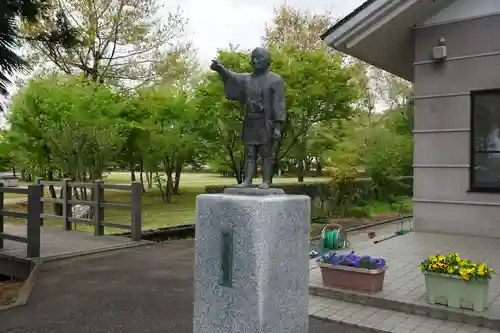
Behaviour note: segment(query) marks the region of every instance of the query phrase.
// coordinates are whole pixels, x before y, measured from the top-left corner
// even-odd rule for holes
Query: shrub
[[[371,216],[371,208],[368,206],[353,206],[355,207],[350,207],[345,215],[347,217],[359,218],[363,218]]]
[[[356,217],[363,217],[367,216],[366,209],[356,207],[365,207],[370,202],[376,200],[383,200],[389,197],[411,196],[413,191],[412,189],[413,177],[402,177],[397,179],[388,187],[392,191],[389,193],[382,193],[379,188],[376,192],[373,183],[370,178],[359,178],[337,183],[330,181],[298,183],[286,183],[274,184],[273,187],[282,188],[286,194],[295,194],[308,195],[314,203],[313,214],[319,220],[324,220],[324,217],[333,214],[345,216],[351,213]],[[205,193],[209,194],[222,193],[225,188],[232,187],[232,185],[209,185],[205,187]]]

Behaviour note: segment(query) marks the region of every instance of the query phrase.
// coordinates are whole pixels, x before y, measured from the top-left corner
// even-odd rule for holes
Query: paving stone
[[[338,311],[331,308],[324,308],[314,313],[309,313],[321,317],[326,318],[333,314],[337,312]]]
[[[411,333],[412,331],[412,329],[410,329],[403,327],[395,327],[395,328],[391,330],[391,332],[396,333]]]
[[[369,296],[361,296],[357,294],[352,300],[348,291],[329,291],[341,294],[342,299],[363,303],[367,303],[374,306],[408,312],[414,315],[429,316],[433,320],[442,319],[465,322],[473,327],[478,327],[482,326],[495,327],[500,319],[500,278],[495,278],[490,281],[488,309],[480,313],[472,313],[468,311],[458,311],[445,307],[428,305],[425,294],[425,280],[423,275],[419,272],[417,267],[420,262],[430,255],[449,252],[458,252],[463,257],[477,261],[484,261],[493,267],[500,267],[500,257],[496,255],[500,249],[500,240],[440,234],[413,232],[401,237],[397,237],[378,244],[367,242],[357,246],[356,252],[361,255],[382,256],[387,260],[389,268],[386,273],[383,291]],[[311,272],[311,278],[321,279],[320,270],[314,268]],[[437,329],[435,325],[425,324],[428,329]],[[318,287],[319,291],[324,288],[321,281]],[[445,327],[439,330],[453,330]]]
[[[399,324],[394,328],[394,331],[403,330],[411,330],[409,331],[416,329],[418,327],[418,323],[416,324],[412,324],[404,322],[403,322]]]
[[[460,327],[459,327],[456,333],[475,333],[479,332],[480,328],[478,327],[468,325],[464,325]]]
[[[441,320],[389,310],[379,309],[372,307],[334,300],[334,304],[338,309],[326,306],[314,315],[320,317],[327,318],[334,321],[357,325],[361,327],[395,333],[480,333],[492,333],[497,331],[481,328],[460,323],[452,322]],[[316,304],[327,304],[330,302],[323,302],[315,300]]]
[[[479,328],[481,329],[477,332],[480,333],[498,333],[498,331],[486,328]]]

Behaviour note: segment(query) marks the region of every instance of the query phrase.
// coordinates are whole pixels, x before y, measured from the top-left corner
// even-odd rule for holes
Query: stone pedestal
[[[206,194],[197,197],[196,247],[194,300],[194,333],[308,333],[309,232],[310,218],[310,200],[308,196],[294,195],[286,195],[276,190],[263,192],[253,189],[230,189],[231,194]]]

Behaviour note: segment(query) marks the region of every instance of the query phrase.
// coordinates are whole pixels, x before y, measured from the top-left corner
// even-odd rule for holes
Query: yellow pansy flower
[[[484,276],[486,272],[486,268],[485,264],[480,264],[478,267],[478,275],[483,276]]]

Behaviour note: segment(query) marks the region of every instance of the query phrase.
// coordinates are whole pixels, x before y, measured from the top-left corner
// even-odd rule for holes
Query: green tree
[[[124,143],[116,161],[121,168],[126,169],[130,171],[131,181],[137,181],[136,172],[139,166],[140,178],[142,185],[145,192],[144,181],[145,164],[148,158],[148,148],[150,136],[148,125],[148,121],[151,115],[147,108],[142,107],[142,102],[140,98],[137,94],[128,92],[121,92],[120,97],[124,106],[117,115],[122,125],[120,135],[124,138]],[[151,181],[148,183],[151,185]]]
[[[116,95],[109,87],[88,82],[79,77],[50,76],[43,79],[34,79],[14,96],[11,111],[7,117],[10,128],[9,134],[11,142],[18,147],[21,163],[24,162],[23,168],[42,177],[51,179],[56,174],[81,181],[101,179],[105,166],[112,161],[123,143],[123,137],[119,135],[122,125],[117,116],[123,106]]]
[[[404,186],[399,177],[411,175],[412,166],[412,137],[408,130],[401,125],[396,125],[394,120],[402,116],[400,111],[391,111],[385,114],[377,115],[360,114],[355,118],[345,122],[342,129],[342,136],[329,136],[325,132],[325,139],[332,141],[332,148],[324,151],[324,157],[332,171],[336,183],[345,183],[361,175],[371,178],[373,183],[373,194],[377,199],[387,201],[391,203],[395,200],[394,195]],[[405,124],[403,119],[400,124]]]
[[[150,177],[150,182],[154,179],[159,189],[164,202],[170,202],[171,195],[179,193],[180,178],[184,166],[196,156],[202,144],[199,132],[199,114],[194,106],[194,102],[190,94],[178,87],[160,86],[140,89],[134,102],[136,110],[148,115],[142,119],[141,131],[146,130],[145,135],[139,142],[142,147],[143,161],[148,172],[156,174]]]
[[[275,10],[275,14],[271,22],[267,27],[263,40],[272,51],[273,57],[272,69],[285,79],[288,117],[285,127],[280,153],[277,157],[278,161],[283,159],[294,160],[298,168],[298,178],[301,182],[304,177],[304,170],[308,168],[312,159],[311,155],[322,155],[311,153],[312,148],[321,149],[321,145],[309,141],[317,137],[310,131],[312,126],[323,122],[330,123],[349,118],[354,112],[353,106],[358,97],[359,90],[352,78],[352,70],[345,62],[346,57],[340,53],[332,51],[317,37],[333,23],[329,13],[319,14],[312,14],[306,11],[302,11],[286,5],[282,5]]]
[[[323,41],[318,37],[332,25],[334,21],[330,13],[326,12],[322,14],[314,14],[310,12],[300,10],[285,4],[274,8],[274,18],[266,25],[265,34],[263,38],[264,43],[270,48],[275,49],[281,49],[285,46],[292,46],[298,50],[307,51],[312,51],[320,49],[324,49],[333,54],[331,47],[327,49]]]
[[[225,99],[223,84],[217,74],[213,73],[208,73],[196,89],[195,96],[198,111],[200,114],[200,121],[204,124],[202,134],[206,141],[207,148],[211,153],[211,164],[218,167],[218,171],[231,171],[235,177],[238,183],[242,182],[244,177],[243,170],[245,159],[243,144],[240,138],[242,124],[245,108],[237,102],[232,102]],[[227,68],[237,72],[251,72],[251,66],[248,55],[245,53],[236,51],[235,49],[229,49],[228,51],[219,51],[218,58]]]
[[[29,66],[27,62],[16,53],[14,49],[20,46],[22,40],[19,31],[19,21],[26,24],[35,24],[46,17],[46,12],[50,10],[57,12],[58,8],[55,6],[50,8],[48,0],[3,0],[0,4],[0,95],[7,96],[8,92],[7,87],[12,83],[11,76],[17,71],[25,72]],[[36,33],[31,36],[31,40],[44,41],[49,45],[54,46],[59,43],[66,47],[70,47],[76,43],[76,37],[75,32],[68,23],[63,13],[58,12],[54,24],[43,33]],[[0,111],[4,108],[0,103]]]
[[[351,86],[349,70],[342,67],[341,55],[325,53],[323,50],[309,51],[294,50],[293,54],[280,52],[273,50],[271,70],[282,76],[286,83],[286,98],[288,118],[283,129],[283,139],[277,159],[281,160],[293,151],[293,147],[303,142],[311,126],[320,122],[348,118],[352,113],[351,103],[356,99],[356,90]],[[219,77],[213,74],[208,74],[206,80],[198,87],[197,92],[198,109],[205,115],[207,127],[207,141],[214,145],[214,154],[218,165],[227,165],[234,174],[238,182],[243,181],[242,168],[244,161],[243,145],[240,139],[241,126],[245,109],[239,103],[227,101],[224,96],[223,85]],[[250,72],[251,68],[249,56],[249,52],[230,50],[220,52],[218,58],[228,68],[237,72]],[[299,157],[300,162],[304,162],[303,157]],[[299,146],[295,151],[301,151]]]
[[[126,86],[146,84],[157,77],[159,63],[170,51],[175,51],[183,46],[179,45],[172,49],[169,44],[176,45],[175,40],[182,36],[186,21],[179,11],[170,13],[165,18],[161,14],[162,6],[158,0],[59,0],[64,15],[78,31],[81,42],[71,47],[55,45],[46,41],[31,38],[52,28],[56,16],[53,9],[49,9],[46,17],[35,24],[26,24],[23,28],[23,34],[29,41],[31,61],[41,66],[57,67],[61,72],[71,75],[82,72],[85,77],[97,82],[108,82],[114,84],[122,84]]]

